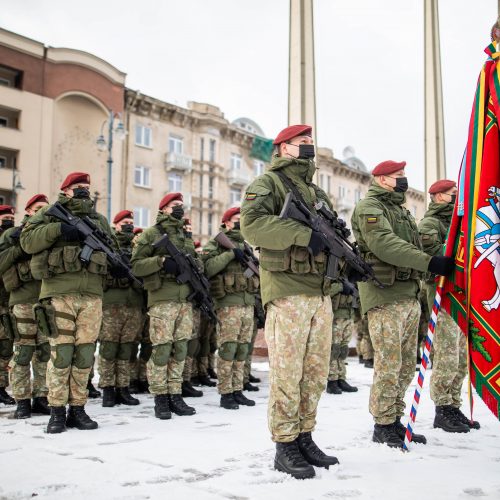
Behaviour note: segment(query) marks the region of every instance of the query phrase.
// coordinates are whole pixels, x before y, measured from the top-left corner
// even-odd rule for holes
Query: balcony
[[[183,172],[190,172],[192,169],[192,157],[182,154],[169,152],[170,153],[166,153],[164,163],[166,171],[175,170]]]
[[[234,186],[243,186],[241,187],[247,186],[250,182],[250,177],[247,175],[236,170],[234,171],[230,171],[227,180],[229,185]]]

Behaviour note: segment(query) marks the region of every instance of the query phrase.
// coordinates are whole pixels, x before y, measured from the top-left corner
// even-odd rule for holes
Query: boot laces
[[[293,445],[287,446],[284,452],[285,455],[288,460],[295,466],[299,465],[303,465],[307,463],[304,458],[300,451],[298,446],[297,443],[293,443]]]

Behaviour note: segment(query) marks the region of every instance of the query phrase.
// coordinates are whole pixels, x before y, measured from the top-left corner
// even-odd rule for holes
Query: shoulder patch
[[[257,196],[257,194],[255,193],[246,193],[245,198],[245,200],[251,201],[255,199]]]
[[[378,217],[374,216],[370,216],[368,217],[367,218],[367,223],[377,223],[378,221]]]

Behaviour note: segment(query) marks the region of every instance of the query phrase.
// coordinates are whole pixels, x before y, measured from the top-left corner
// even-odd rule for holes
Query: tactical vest
[[[30,259],[17,262],[8,269],[5,272],[2,277],[4,284],[5,290],[10,293],[11,292],[18,289],[26,283],[33,281],[35,280],[31,272],[30,265]]]
[[[335,311],[341,309],[348,309],[350,310],[352,308],[353,298],[351,295],[345,295],[341,293],[339,293],[332,297],[332,310]]]

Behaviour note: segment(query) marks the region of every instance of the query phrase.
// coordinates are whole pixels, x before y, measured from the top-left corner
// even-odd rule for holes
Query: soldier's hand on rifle
[[[110,271],[111,276],[116,279],[120,279],[127,278],[128,274],[126,269],[122,267],[117,266],[111,268]]]
[[[313,230],[311,234],[311,237],[308,246],[314,256],[316,256],[325,249],[325,245],[323,237],[319,232]]]
[[[445,256],[433,256],[429,263],[428,269],[431,273],[447,277],[450,276],[453,271],[455,264],[454,258]]]
[[[63,240],[68,241],[80,241],[81,237],[81,233],[79,232],[77,228],[69,224],[62,222],[61,223],[61,236]]]
[[[342,292],[343,295],[352,295],[350,296],[356,295],[357,291],[355,285],[350,282],[351,281],[345,280],[341,282],[343,287]]]
[[[366,281],[367,279],[365,275],[351,268],[347,274],[348,281],[352,283],[356,283],[360,281]]]
[[[22,232],[22,227],[17,227],[10,235],[10,237],[12,240],[17,242],[20,238],[21,230]]]
[[[171,274],[176,275],[178,274],[178,266],[175,260],[171,258],[165,258],[165,259],[163,263],[163,268],[167,274]]]
[[[242,264],[245,264],[245,255],[244,251],[238,248],[234,248],[233,251],[234,255],[236,260]]]

